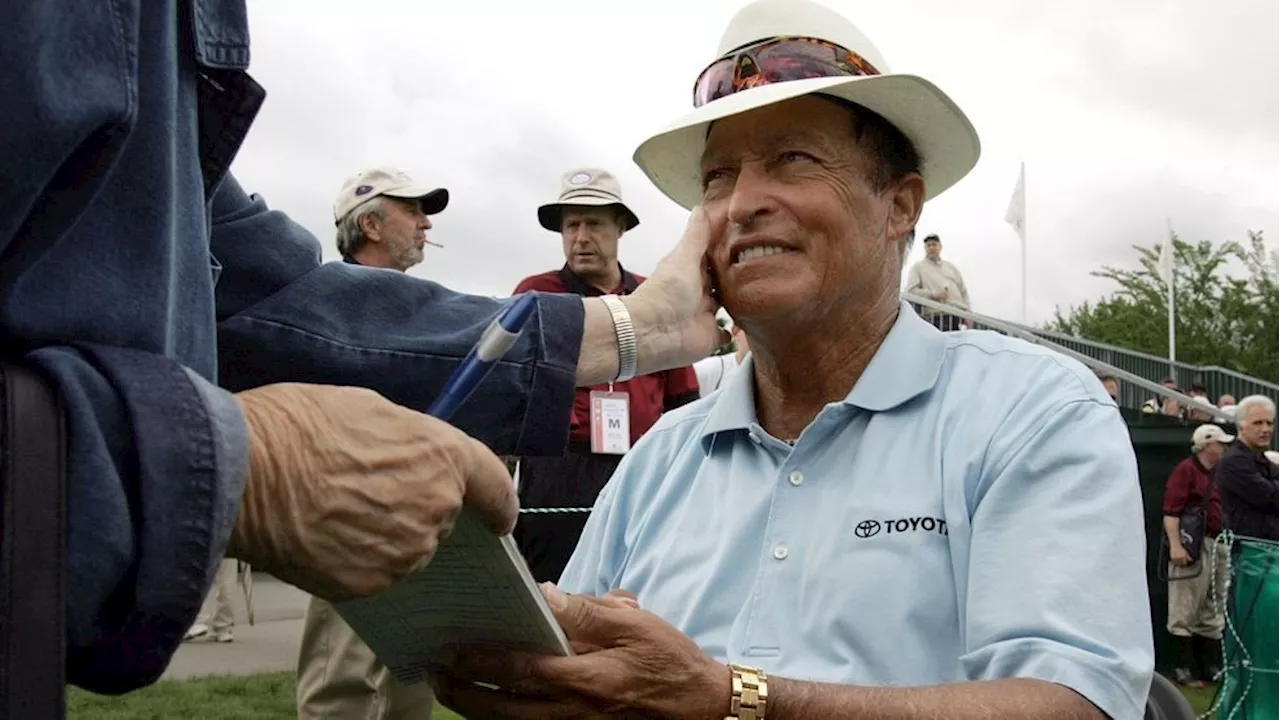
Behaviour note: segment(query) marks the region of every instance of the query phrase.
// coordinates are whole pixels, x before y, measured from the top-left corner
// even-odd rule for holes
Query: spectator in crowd
[[[232,603],[236,584],[238,561],[225,557],[221,562],[215,576],[214,584],[207,595],[194,624],[188,630],[184,636],[184,641],[210,639],[218,643],[229,643],[234,641],[234,631],[235,617]]]
[[[1191,395],[1193,402],[1185,410],[1185,419],[1193,423],[1200,423],[1211,422],[1215,416],[1211,411],[1217,409],[1208,398],[1207,395]]]
[[[1234,417],[1237,407],[1237,400],[1232,394],[1222,394],[1218,401],[1218,406],[1219,410],[1230,417]],[[1219,419],[1220,424],[1228,421]]]
[[[941,259],[942,244],[938,234],[931,234],[924,237],[925,258],[917,262],[909,269],[905,292],[925,297],[964,310],[970,309],[969,296],[961,272],[952,262]],[[961,317],[925,308],[921,314],[942,330],[958,330],[962,325]]]
[[[759,717],[781,720],[796,718],[1133,718],[1142,716],[1154,669],[1141,500],[1135,457],[1123,422],[1091,371],[1057,352],[996,333],[940,333],[900,299],[903,247],[926,202],[966,175],[977,161],[977,134],[957,106],[923,78],[890,74],[879,52],[847,18],[808,0],[758,0],[736,14],[720,42],[720,55],[695,82],[695,111],[640,146],[635,159],[660,189],[686,207],[702,203],[715,228],[709,258],[726,309],[751,338],[751,353],[715,394],[665,415],[624,460],[594,507],[581,541],[549,603],[570,639],[593,651],[567,658],[465,649],[437,674],[442,701],[469,717],[655,717]],[[629,602],[592,599],[621,589],[635,594]]]
[[[1165,405],[1165,399],[1161,396],[1157,396],[1149,399],[1143,404],[1142,411],[1149,414],[1161,413]],[[1168,377],[1161,381],[1162,386],[1171,391],[1177,391],[1176,381],[1172,378]]]
[[[749,350],[748,342],[744,333],[741,328],[735,325],[730,332],[734,345],[734,352],[708,357],[694,364],[694,369],[697,374],[700,397],[705,397],[718,389],[727,375],[739,366],[743,358]]]
[[[1142,412],[1149,414],[1158,414],[1170,417],[1185,418],[1185,410],[1179,401],[1175,398],[1171,397],[1158,396],[1147,400],[1142,407]],[[1166,378],[1161,383],[1169,391],[1180,392],[1173,378]]]
[[[1119,403],[1119,387],[1117,378],[1109,374],[1100,374],[1099,379],[1107,393],[1118,405]]]
[[[698,378],[691,366],[648,375],[619,378],[613,382],[580,388],[575,398],[569,430],[570,444],[562,457],[522,456],[519,460],[519,495],[522,508],[590,507],[628,450],[663,413],[699,398]],[[538,208],[537,217],[542,228],[561,235],[564,263],[561,268],[522,279],[512,292],[538,291],[613,298],[635,292],[645,278],[625,270],[619,261],[619,243],[624,234],[639,225],[639,217],[623,202],[620,184],[608,170],[587,167],[570,170],[562,175],[559,199]],[[525,513],[516,525],[515,538],[537,581],[556,581],[577,544],[587,513]],[[615,438],[607,432],[605,413],[614,407],[620,427]]]
[[[1238,535],[1277,541],[1278,490],[1276,465],[1268,461],[1264,453],[1269,449],[1273,436],[1276,411],[1274,402],[1264,395],[1253,395],[1240,400],[1236,414],[1237,439],[1228,447],[1216,472],[1216,482],[1221,495],[1225,528]]]
[[[326,718],[358,718],[376,720],[430,716],[432,701],[431,689],[423,684],[403,685],[376,657],[370,648],[359,638],[328,601],[312,596],[307,607],[297,662],[296,702],[299,720],[322,720]],[[403,272],[422,262],[433,217],[447,209],[449,190],[420,185],[403,170],[386,166],[367,169],[350,176],[343,184],[333,204],[337,248],[347,263]]]
[[[1192,433],[1191,456],[1178,464],[1167,479],[1163,502],[1163,527],[1169,551],[1167,631],[1175,638],[1175,658],[1173,678],[1179,684],[1191,687],[1203,687],[1214,680],[1218,670],[1219,644],[1223,633],[1228,561],[1227,546],[1214,541],[1223,527],[1219,493],[1212,480],[1214,470],[1233,438],[1215,424],[1202,424]]]
[[[426,232],[433,227],[430,217],[444,211],[450,198],[447,189],[418,186],[405,171],[390,167],[377,167],[360,172],[347,180],[334,204],[337,231],[336,246],[347,263],[404,271],[422,262],[425,246],[430,242]]]

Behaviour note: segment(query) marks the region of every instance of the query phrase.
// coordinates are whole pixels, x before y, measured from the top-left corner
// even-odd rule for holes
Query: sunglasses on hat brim
[[[700,74],[694,85],[694,108],[743,90],[772,84],[814,78],[847,76],[851,77],[880,75],[879,71],[870,63],[853,51],[825,40],[803,37],[781,37],[764,40],[742,47],[716,60]]]

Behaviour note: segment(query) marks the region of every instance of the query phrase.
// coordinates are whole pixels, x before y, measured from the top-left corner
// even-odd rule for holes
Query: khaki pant
[[[1226,623],[1224,613],[1228,581],[1229,547],[1207,537],[1201,551],[1201,558],[1195,563],[1186,567],[1169,566],[1167,630],[1170,634],[1181,637],[1190,637],[1194,635],[1220,640]]]
[[[306,613],[297,670],[297,703],[299,720],[430,720],[433,699],[429,685],[423,682],[408,687],[398,681],[340,616],[330,603],[313,597]]]
[[[233,559],[223,559],[216,574],[214,584],[205,599],[195,623],[205,625],[215,632],[231,629],[236,622],[232,602],[236,581],[237,561]]]

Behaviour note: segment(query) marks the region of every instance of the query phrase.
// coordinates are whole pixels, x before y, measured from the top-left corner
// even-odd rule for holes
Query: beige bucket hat
[[[449,202],[449,192],[443,188],[433,188],[415,183],[407,173],[392,167],[381,166],[364,170],[348,178],[344,183],[335,201],[333,210],[335,224],[362,203],[374,197],[381,196],[419,200],[424,214],[433,215],[442,212]]]
[[[617,206],[624,212],[624,231],[636,227],[639,223],[639,218],[623,203],[620,184],[609,171],[597,168],[579,168],[564,173],[561,179],[561,191],[556,202],[540,206],[537,213],[540,224],[546,229],[557,233],[561,232],[561,213],[565,207],[594,207]]]
[[[863,106],[884,117],[912,142],[920,156],[928,200],[961,180],[976,164],[981,150],[977,133],[963,112],[936,86],[919,76],[890,73],[881,53],[862,32],[845,17],[811,0],[758,0],[741,9],[730,22],[719,43],[717,59],[732,55],[740,48],[773,38],[812,38],[834,44],[859,56],[865,74],[809,78],[760,85],[712,99],[642,143],[632,158],[662,192],[687,209],[702,202],[700,162],[709,128],[714,121],[808,94],[824,94]]]

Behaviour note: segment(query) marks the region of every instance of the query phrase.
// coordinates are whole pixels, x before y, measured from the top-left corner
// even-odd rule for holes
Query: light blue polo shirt
[[[641,606],[669,621],[719,660],[756,666],[780,677],[857,685],[910,686],[1013,677],[1037,678],[1072,687],[1114,718],[1141,718],[1153,671],[1154,657],[1146,578],[1143,509],[1134,454],[1124,421],[1094,375],[1077,361],[1028,343],[986,331],[939,332],[904,304],[892,330],[847,398],[826,406],[791,447],[766,433],[756,421],[751,358],[712,395],[663,416],[626,457],[601,494],[559,586],[570,592],[601,594],[619,587],[636,593]]]

